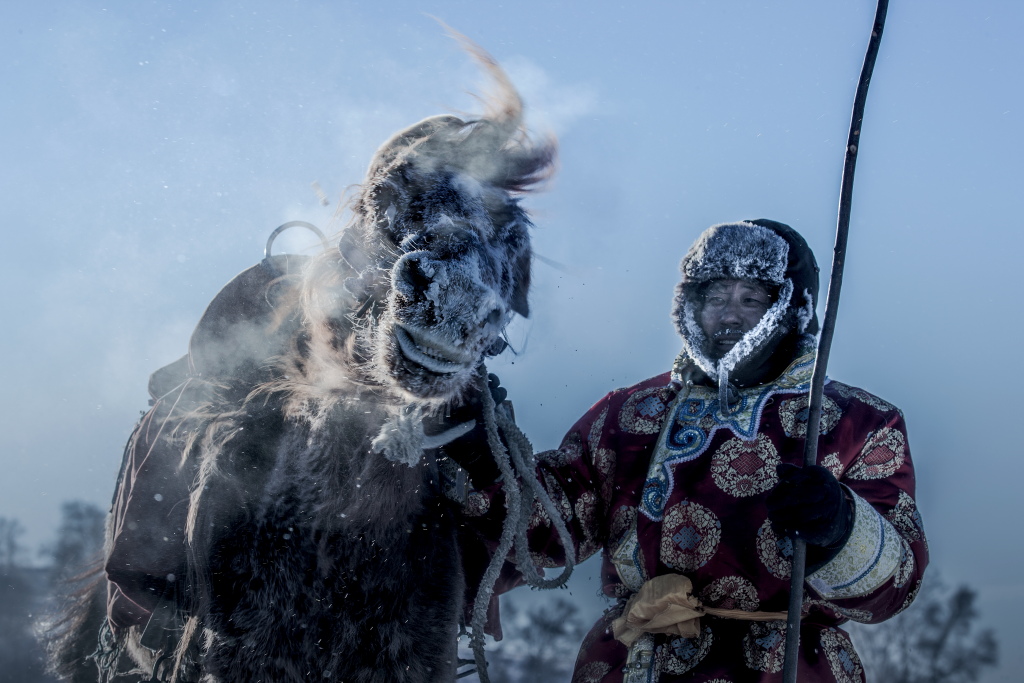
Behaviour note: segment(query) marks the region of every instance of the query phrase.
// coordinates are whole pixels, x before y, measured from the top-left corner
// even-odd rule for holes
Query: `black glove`
[[[488,388],[496,407],[506,400],[508,393],[506,389],[500,386],[500,379],[495,373],[488,373]]]
[[[819,465],[800,467],[792,464],[784,463],[777,466],[779,484],[768,494],[767,501],[768,515],[777,534],[803,539],[810,545],[831,551],[830,559],[839,552],[848,540],[853,528],[853,503],[848,499],[845,491],[830,471]],[[814,553],[819,561],[823,555],[819,553]]]
[[[469,432],[440,447],[441,452],[465,470],[476,488],[480,488],[494,482],[500,474],[497,464],[492,456],[484,423],[482,398],[478,389],[474,386],[464,398],[463,403],[450,409],[447,415],[431,418],[424,421],[424,430],[427,435],[438,434],[474,419],[477,423]],[[488,376],[488,389],[496,407],[507,398],[507,390],[500,386],[500,379],[491,372]]]

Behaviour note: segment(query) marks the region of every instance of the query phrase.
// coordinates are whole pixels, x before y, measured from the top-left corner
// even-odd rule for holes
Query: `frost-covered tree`
[[[77,640],[68,637],[83,623],[101,623],[105,616],[105,595],[95,592],[94,570],[101,568],[106,515],[101,508],[91,503],[79,501],[67,501],[61,506],[61,519],[54,542],[43,549],[41,554],[51,560],[48,572],[50,596],[50,606],[38,621],[37,625],[44,647],[51,650],[57,647],[65,647],[68,662],[63,666],[52,667],[51,674],[71,683],[90,683],[97,680],[97,666],[90,658],[97,646],[96,638]],[[65,606],[79,603],[86,607],[83,612],[66,611]],[[125,678],[126,683],[137,679]]]
[[[16,566],[24,550],[19,541],[25,530],[17,519],[0,517],[0,571]]]
[[[105,519],[106,515],[100,507],[94,504],[81,501],[70,501],[63,504],[61,510],[61,520],[55,543],[44,550],[44,554],[49,556],[52,561],[52,576],[57,579],[64,579],[80,573],[89,562],[97,560],[103,544]]]
[[[578,607],[564,597],[556,597],[525,609],[517,608],[514,602],[503,603],[502,618],[505,637],[490,657],[490,677],[493,683],[565,683],[570,680],[579,645],[587,629],[578,614]]]
[[[36,642],[32,632],[32,612],[38,601],[40,586],[32,569],[23,565],[22,560],[26,553],[20,539],[25,530],[17,519],[0,517],[0,683],[13,682],[37,682],[51,679],[44,678],[42,652]]]
[[[995,665],[998,660],[998,645],[992,629],[979,629],[977,623],[979,613],[976,607],[977,592],[964,584],[950,590],[938,580],[927,580],[912,608],[883,624],[871,626],[855,626],[851,629],[857,642],[870,680],[876,683],[970,683],[978,680],[984,669]]]

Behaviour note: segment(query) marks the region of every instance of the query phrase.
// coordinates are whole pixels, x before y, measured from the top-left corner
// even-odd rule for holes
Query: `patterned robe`
[[[776,465],[781,462],[801,464],[806,430],[808,394],[814,351],[798,357],[774,383],[740,390],[740,403],[723,416],[716,389],[693,385],[671,398],[668,373],[606,395],[573,426],[558,449],[539,455],[539,475],[570,526],[581,560],[603,548],[603,591],[619,602],[591,629],[582,646],[572,681],[617,683],[693,681],[725,683],[781,681],[786,621],[756,622],[704,617],[697,638],[645,634],[629,650],[610,635],[610,621],[620,615],[626,598],[653,576],[674,572],[691,577],[695,594],[706,606],[786,612],[793,544],[775,533],[767,517],[766,496],[777,483]],[[872,623],[888,619],[907,607],[917,593],[928,558],[927,543],[914,498],[915,482],[902,413],[895,407],[862,390],[831,380],[826,386],[818,458],[852,494],[855,505],[854,529],[848,543],[832,560],[808,573],[804,595],[799,678],[804,681],[864,681],[863,668],[847,634],[838,626],[847,620]],[[505,505],[500,483],[469,494],[465,508],[481,528],[497,533]],[[547,515],[538,506],[531,521],[531,548],[537,561],[556,567],[564,557]]]

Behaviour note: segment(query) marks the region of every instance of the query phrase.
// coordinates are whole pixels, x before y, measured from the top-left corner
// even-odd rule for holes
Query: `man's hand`
[[[767,503],[769,517],[776,533],[805,540],[809,544],[836,551],[842,548],[848,539],[853,526],[853,505],[843,488],[829,470],[819,465],[801,467],[791,464],[784,463],[777,466],[779,484],[768,494]]]
[[[506,400],[508,393],[506,389],[500,386],[500,379],[495,373],[488,373],[488,388],[496,407]]]

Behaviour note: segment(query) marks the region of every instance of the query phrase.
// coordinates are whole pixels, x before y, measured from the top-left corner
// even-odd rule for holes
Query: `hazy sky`
[[[473,64],[427,15],[437,16],[482,44],[502,62],[525,97],[534,128],[560,137],[560,170],[545,194],[527,200],[536,221],[535,249],[565,269],[536,264],[532,318],[511,332],[520,355],[491,363],[509,389],[521,424],[539,449],[553,447],[578,416],[607,391],[668,369],[679,345],[668,315],[679,259],[702,228],[726,220],[769,216],[803,232],[828,272],[850,107],[874,8],[873,1],[478,2],[33,2],[10,0],[0,4],[0,185],[7,210],[3,235],[0,446],[0,515],[19,517],[33,547],[51,538],[62,500],[109,503],[123,445],[146,399],[147,374],[181,355],[204,305],[232,275],[259,260],[270,229],[297,218],[330,228],[344,188],[360,181],[373,150],[395,130],[433,113],[477,111],[470,92],[483,84]],[[1022,4],[1011,1],[893,0],[863,128],[845,288],[829,375],[874,392],[905,410],[918,471],[919,499],[931,541],[933,571],[979,588],[984,621],[1001,629],[1003,681],[1024,666],[1022,651],[1024,467],[1016,393],[1022,384],[1020,271],[1024,124]],[[332,200],[324,209],[309,184],[315,180]]]

